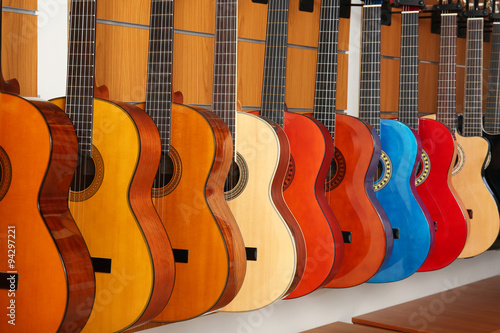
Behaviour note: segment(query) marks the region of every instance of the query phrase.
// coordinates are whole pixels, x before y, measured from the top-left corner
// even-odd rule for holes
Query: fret
[[[485,118],[484,127],[485,131],[495,135],[500,134],[500,56],[500,22],[493,22],[493,29],[491,47],[490,67],[489,71]]]

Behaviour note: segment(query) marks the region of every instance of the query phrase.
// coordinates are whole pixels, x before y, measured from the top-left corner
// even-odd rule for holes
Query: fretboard
[[[269,0],[266,39],[263,81],[261,111],[261,115],[267,118],[283,127],[284,123],[285,92],[286,74],[287,41],[288,37],[288,0]]]
[[[95,41],[96,11],[96,0],[72,0],[70,9],[69,22],[68,65],[67,76],[67,92],[65,110],[69,117],[72,121],[78,138],[79,149],[81,153],[91,155],[92,151],[92,132],[93,110],[94,86]]]
[[[418,26],[419,14],[418,10],[414,10],[403,8],[401,20],[401,50],[400,73],[399,113],[399,120],[414,130],[418,130],[418,42]]]
[[[483,18],[467,18],[467,39],[466,62],[465,89],[464,118],[463,135],[467,137],[470,136],[482,136],[482,75],[483,53],[483,27],[484,23]]]
[[[314,106],[313,116],[325,125],[334,140],[335,123],[336,101],[337,65],[339,18],[339,0],[322,0],[321,7],[317,67]]]
[[[491,134],[500,134],[500,22],[493,22],[493,30],[491,48],[490,68],[489,69],[488,87],[486,105],[486,110],[484,126],[485,131]]]
[[[362,9],[361,57],[360,72],[360,90],[359,113],[360,119],[365,120],[380,134],[380,52],[381,30],[381,4],[374,5],[364,5]]]
[[[224,120],[229,129],[233,139],[233,145],[234,159],[236,155],[236,130],[237,86],[237,18],[238,4],[237,0],[216,0],[216,14],[214,65],[213,92],[213,104],[212,109],[220,118]]]
[[[174,28],[173,24],[174,0],[151,0],[150,30],[149,35],[148,70],[147,80],[146,103],[146,112],[155,122],[160,133],[162,152],[170,153],[171,108],[172,106],[172,68],[173,46],[173,38]]]
[[[454,137],[457,125],[456,108],[456,65],[457,43],[457,13],[441,13],[440,52],[438,75],[437,113],[436,119],[447,127]]]

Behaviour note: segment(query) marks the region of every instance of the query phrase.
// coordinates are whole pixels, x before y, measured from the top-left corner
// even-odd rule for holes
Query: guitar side
[[[8,308],[14,299],[14,318],[8,316],[0,322],[0,331],[11,332],[46,331],[71,332],[82,329],[89,317],[93,305],[95,288],[93,268],[86,245],[69,211],[67,204],[67,193],[76,167],[77,151],[76,135],[69,119],[62,110],[47,102],[22,98],[2,92],[0,108],[1,129],[0,134],[0,216],[0,240],[7,250],[7,244],[13,244],[14,250],[5,253],[5,257],[0,266],[0,272],[17,271],[20,281],[13,299],[8,289],[0,293],[0,304]],[[7,268],[8,258],[13,259],[13,266]]]
[[[419,134],[422,144],[421,171],[417,178],[417,191],[425,204],[433,220],[436,224],[436,240],[433,249],[419,271],[428,271],[440,269],[448,265],[456,259],[463,249],[467,236],[468,220],[458,201],[451,184],[451,173],[456,156],[456,144],[454,138],[445,125],[432,119],[419,119]]]
[[[223,122],[211,112],[178,104],[172,104],[171,145],[171,156],[174,168],[171,181],[163,187],[153,189],[153,203],[169,235],[173,248],[187,251],[186,261],[176,263],[176,279],[172,295],[166,307],[153,321],[157,322],[170,322],[190,319],[226,305],[234,297],[241,287],[245,275],[246,263],[243,240],[235,221],[229,210],[222,191],[225,179],[229,170],[232,145],[229,131]]]
[[[304,235],[307,252],[307,256],[304,275],[295,289],[288,295],[287,299],[300,297],[312,292],[332,280],[340,268],[343,257],[343,244],[341,231],[336,218],[328,204],[324,190],[324,184],[333,156],[333,144],[330,134],[323,124],[316,119],[292,112],[285,112],[284,129],[290,144],[290,158],[288,174],[285,181],[283,194],[286,202],[299,224]]]
[[[118,104],[99,99],[94,99],[93,142],[93,159],[96,166],[94,181],[88,188],[80,192],[70,192],[69,207],[93,258],[111,259],[110,273],[96,271],[96,298],[91,317],[82,332],[106,331],[111,332],[120,331],[153,319],[163,308],[167,302],[173,287],[175,269],[170,244],[165,231],[151,201],[151,188],[160,156],[159,136],[153,121],[140,109],[124,103]],[[65,98],[52,101],[64,108]]]
[[[417,156],[420,156],[421,146],[413,131],[403,124],[394,120],[382,119],[380,133],[382,154],[381,158],[385,171],[381,177],[375,184],[376,195],[387,214],[392,227],[398,235],[394,237],[393,250],[388,262],[367,282],[391,282],[401,280],[415,273],[425,261],[431,248],[433,239],[430,227],[430,219],[419,203],[415,185],[415,175],[417,164]]]
[[[375,196],[373,188],[373,179],[380,155],[380,141],[377,133],[364,122],[351,116],[337,114],[336,118],[335,147],[336,173],[327,182],[325,187],[328,199],[342,230],[351,233],[351,242],[345,244],[344,261],[337,276],[325,287],[334,288],[342,288],[355,286],[367,281],[388,261],[392,251],[393,239],[391,225],[385,212]]]
[[[458,258],[464,258],[476,256],[485,251],[492,245],[498,235],[500,223],[500,219],[497,205],[489,187],[484,178],[484,169],[489,153],[489,145],[487,140],[481,137],[464,137],[457,133],[456,138],[458,146],[458,158],[452,176],[452,182],[464,204],[464,206],[470,213],[470,224],[465,245]]]
[[[285,297],[294,281],[299,260],[295,240],[291,230],[284,219],[279,213],[278,208],[272,198],[276,189],[274,181],[280,160],[281,148],[279,139],[273,127],[266,121],[250,113],[237,112],[237,141],[238,163],[240,170],[240,179],[234,188],[226,193],[226,200],[239,225],[246,247],[252,249],[255,256],[247,261],[247,269],[242,288],[233,300],[220,311],[236,312],[257,310],[269,305]]]

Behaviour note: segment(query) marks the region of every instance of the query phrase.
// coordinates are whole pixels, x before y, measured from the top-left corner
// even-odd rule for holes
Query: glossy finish
[[[418,271],[428,271],[440,269],[448,265],[456,259],[463,249],[466,240],[469,221],[457,200],[457,196],[451,182],[451,174],[456,157],[456,144],[452,135],[446,126],[437,121],[430,119],[419,119],[419,135],[421,139],[423,150],[429,159],[428,172],[426,169],[427,161],[421,161],[422,170],[419,174],[428,174],[417,187],[417,191],[428,210],[436,227],[434,248]]]
[[[153,121],[139,108],[123,103],[117,104],[106,100],[94,99],[93,146],[101,154],[104,167],[102,182],[97,192],[91,197],[81,201],[70,201],[69,206],[74,218],[82,233],[92,257],[108,258],[112,260],[112,273],[96,273],[96,300],[90,319],[82,332],[94,332],[98,330],[112,332],[121,330],[147,322],[159,314],[166,304],[173,288],[175,268],[170,243],[164,228],[154,208],[151,198],[151,188],[160,157],[159,136]],[[64,108],[65,98],[52,101]]]
[[[422,207],[415,186],[415,174],[418,162],[416,157],[421,155],[421,146],[420,141],[413,131],[403,124],[395,120],[381,119],[381,148],[388,156],[392,165],[392,174],[390,179],[384,187],[377,191],[376,195],[387,214],[393,229],[399,229],[399,238],[394,240],[393,250],[389,260],[369,282],[389,282],[401,280],[411,275],[417,271],[426,259],[434,241],[434,232],[431,219],[427,212]]]
[[[19,275],[19,285],[13,297],[7,288],[0,290],[0,305],[6,310],[15,300],[15,320],[9,325],[8,309],[0,322],[0,332],[69,332],[80,331],[88,319],[93,305],[95,288],[93,268],[88,250],[67,206],[67,194],[76,167],[77,151],[76,135],[69,119],[62,110],[47,102],[26,99],[6,93],[0,93],[0,145],[10,161],[11,183],[4,197],[0,201],[0,240],[3,250],[1,254],[0,272],[16,271]],[[5,183],[7,171],[6,167],[2,172]],[[9,259],[13,259],[11,268],[8,264]],[[12,252],[8,251],[7,244],[11,245]],[[15,231],[9,232],[11,226]]]
[[[344,175],[337,187],[325,193],[343,232],[351,232],[351,243],[345,243],[344,250],[344,261],[337,276],[326,287],[337,288],[352,287],[367,281],[389,260],[394,242],[391,225],[387,216],[375,195],[373,187],[373,180],[380,155],[380,140],[376,132],[364,122],[348,115],[336,114],[335,146],[337,159],[342,155],[344,166],[341,171],[337,166],[337,175],[343,172]]]

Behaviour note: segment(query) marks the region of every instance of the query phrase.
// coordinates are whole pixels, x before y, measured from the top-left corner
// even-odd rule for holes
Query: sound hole
[[[428,155],[423,149],[422,151],[421,158],[418,163],[416,173],[416,178],[415,182],[416,186],[417,186],[423,183],[429,175],[431,166],[430,164],[430,160]]]
[[[227,178],[224,186],[225,196],[225,200],[231,200],[235,198],[241,194],[246,186],[248,181],[248,167],[242,156],[237,152],[236,161],[233,161]]]
[[[339,186],[342,182],[345,176],[346,170],[346,163],[343,155],[339,149],[335,147],[335,152],[326,180],[325,187],[325,191],[327,192],[332,190]]]
[[[389,181],[392,176],[392,163],[390,159],[386,153],[382,150],[380,159],[375,173],[374,180],[374,191],[378,191],[387,185]]]
[[[2,200],[5,196],[6,195],[11,183],[12,175],[12,167],[8,156],[4,149],[0,146],[0,200]]]
[[[164,153],[162,153],[160,162],[159,166],[154,182],[154,187],[157,188],[161,188],[165,186],[170,182],[173,177],[174,173],[174,165],[172,160],[168,154]]]
[[[71,186],[71,190],[77,192],[83,191],[89,187],[92,183],[95,177],[95,165],[93,160],[91,156],[84,154],[86,155],[79,155],[76,169]]]
[[[180,182],[182,175],[182,165],[180,156],[176,149],[172,146],[170,146],[170,155],[162,152],[159,168],[158,168],[154,182],[152,192],[152,196],[156,198],[164,197],[169,194],[177,187]]]

